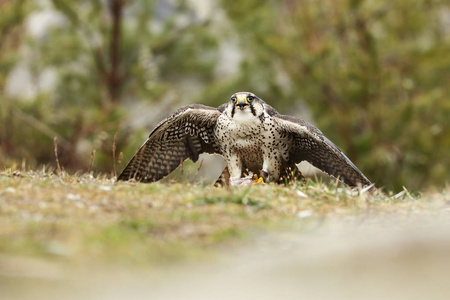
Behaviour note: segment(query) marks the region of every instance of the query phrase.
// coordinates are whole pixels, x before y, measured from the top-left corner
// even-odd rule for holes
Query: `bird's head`
[[[245,118],[246,116],[251,117],[249,116],[259,117],[264,111],[263,101],[258,97],[254,94],[249,92],[239,92],[232,95],[227,110],[229,117],[234,118]]]

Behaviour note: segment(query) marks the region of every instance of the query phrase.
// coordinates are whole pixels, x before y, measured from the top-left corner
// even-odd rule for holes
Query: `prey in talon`
[[[367,186],[372,184],[366,177],[334,143],[324,136],[322,132],[312,124],[296,117],[279,114],[275,109],[253,93],[247,92],[239,92],[232,95],[229,101],[217,108],[196,104],[184,106],[158,124],[119,176],[117,180],[133,180],[143,182],[155,182],[166,176],[178,167],[183,160],[190,159],[196,162],[201,153],[219,154],[225,159],[229,176],[227,183],[231,185],[239,185],[249,172],[259,174],[258,183],[267,182],[282,183],[294,173],[302,175],[296,165],[302,161],[307,161],[324,172],[335,177],[350,186]]]

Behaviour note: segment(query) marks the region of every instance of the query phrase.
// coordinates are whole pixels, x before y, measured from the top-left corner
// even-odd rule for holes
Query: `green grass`
[[[449,202],[449,189],[442,191],[429,191],[423,195],[412,195],[406,191],[396,196],[379,192],[371,193],[351,190],[341,185],[309,182],[302,185],[281,186],[277,185],[259,185],[248,187],[220,188],[192,184],[170,183],[160,184],[116,183],[114,179],[103,177],[94,178],[90,175],[72,176],[66,174],[59,176],[43,172],[14,172],[9,170],[0,173],[0,256],[24,256],[78,263],[105,262],[146,264],[170,262],[208,255],[215,247],[243,242],[250,239],[253,233],[279,229],[304,222],[331,217],[343,218],[348,217],[363,218],[368,215],[415,214],[439,209]]]

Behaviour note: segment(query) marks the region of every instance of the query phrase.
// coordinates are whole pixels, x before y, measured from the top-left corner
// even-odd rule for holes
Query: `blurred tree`
[[[21,42],[23,34],[23,23],[30,9],[28,1],[5,0],[0,2],[0,87],[0,91],[4,91],[7,74],[12,69],[19,58],[18,52]],[[10,104],[10,100],[0,92],[0,165],[6,165],[6,158],[15,152],[14,144],[20,142],[19,138],[14,135],[14,128],[16,125],[13,119],[13,110]]]
[[[110,0],[106,1],[50,0],[50,9],[59,17],[60,22],[48,28],[46,34],[36,39],[29,39],[31,70],[36,78],[46,71],[56,73],[56,90],[39,92],[33,101],[17,105],[26,116],[37,120],[59,136],[61,163],[66,169],[86,170],[89,163],[89,153],[96,148],[95,165],[99,171],[112,170],[112,146],[114,134],[122,128],[117,140],[117,148],[129,152],[136,148],[137,144],[127,142],[132,128],[123,125],[130,119],[128,108],[141,101],[160,101],[182,85],[173,83],[182,77],[206,81],[213,68],[215,58],[204,54],[215,48],[216,41],[208,32],[205,21],[197,19],[193,11],[182,1],[174,1],[169,4],[157,1]],[[32,150],[33,154],[24,157],[39,162],[50,162],[54,160],[52,149],[53,138],[49,132],[44,133],[36,127],[26,131],[39,135],[39,138],[24,139],[21,146]]]
[[[290,106],[301,97],[312,111],[318,127],[347,153],[367,175],[379,185],[399,190],[404,185],[410,188],[418,188],[428,185],[444,185],[450,177],[450,128],[448,118],[450,114],[450,55],[450,42],[448,22],[450,8],[448,2],[436,0],[396,1],[344,0],[333,1],[287,0],[278,2],[268,1],[245,0],[238,3],[222,1],[223,6],[239,32],[246,50],[251,53],[250,61],[258,60],[267,62],[264,66],[253,65],[249,73],[258,74],[271,68],[276,73],[280,65],[290,84],[284,93],[274,90],[266,94],[282,107]],[[271,81],[260,80],[263,89]]]

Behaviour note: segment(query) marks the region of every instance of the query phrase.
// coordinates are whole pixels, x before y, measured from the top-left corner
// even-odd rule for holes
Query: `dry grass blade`
[[[90,157],[90,161],[88,171],[88,173],[91,173],[95,158],[96,151],[94,148],[91,152]]]
[[[114,177],[117,177],[116,159],[116,149],[117,135],[117,131],[114,136],[112,148],[113,162]]]
[[[62,171],[59,160],[58,153],[58,139],[56,135],[54,138],[54,150],[55,158],[57,166],[58,174],[61,175]]]
[[[204,159],[201,159],[197,169],[197,172],[199,172],[203,165]]]

